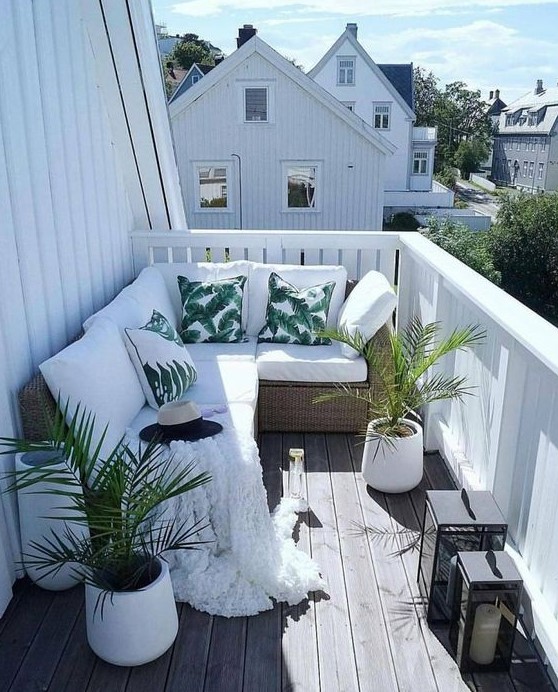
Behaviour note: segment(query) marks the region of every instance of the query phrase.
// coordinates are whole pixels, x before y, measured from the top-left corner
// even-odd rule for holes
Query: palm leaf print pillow
[[[138,329],[125,329],[125,343],[149,405],[156,409],[166,403],[181,398],[186,391],[197,379],[197,372],[193,361],[178,333],[166,317],[154,309],[148,324]]]
[[[271,272],[268,283],[269,292],[266,313],[266,323],[260,332],[258,338],[258,342],[270,342],[309,345],[330,345],[331,339],[318,336],[318,332],[326,328],[328,312],[335,282],[330,282],[306,288],[299,289],[281,278],[278,274]]]
[[[180,291],[182,304],[182,317],[180,335],[184,343],[213,342],[229,343],[242,341],[244,336],[241,323],[242,305],[246,276],[241,276],[208,282],[190,281],[185,276],[178,276],[178,283]]]

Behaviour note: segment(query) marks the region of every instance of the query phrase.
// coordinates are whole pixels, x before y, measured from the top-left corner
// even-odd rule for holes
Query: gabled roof
[[[492,116],[498,115],[508,106],[500,98],[496,98],[492,103],[487,111],[487,115]]]
[[[355,51],[364,61],[376,76],[393,95],[395,101],[397,101],[410,118],[415,119],[415,115],[412,108],[412,94],[413,90],[412,83],[412,64],[408,65],[384,65],[387,71],[393,74],[399,84],[398,86],[392,82],[383,70],[381,66],[375,63],[355,37],[351,30],[346,29],[316,65],[308,72],[308,76],[314,78],[322,69],[338,52],[345,41],[349,42]],[[406,83],[409,78],[411,81],[410,85],[411,93],[410,104],[400,91],[399,86],[402,88],[403,92],[407,92],[409,87]],[[403,70],[410,71],[410,77],[405,78],[403,76]],[[392,70],[388,68],[402,68]]]
[[[169,103],[172,102],[186,91],[187,91],[187,81],[190,75],[194,72],[196,72],[202,77],[212,70],[214,67],[214,65],[207,65],[203,64],[193,63],[189,70],[188,70],[175,90],[169,99]]]
[[[336,115],[360,135],[386,154],[393,154],[397,148],[383,136],[371,127],[307,75],[293,65],[259,37],[254,36],[218,65],[205,77],[192,86],[169,104],[171,118],[178,114],[187,108],[207,91],[217,85],[253,54],[258,54]]]
[[[413,63],[407,64],[379,64],[377,65],[402,97],[410,108],[414,111],[414,90]]]

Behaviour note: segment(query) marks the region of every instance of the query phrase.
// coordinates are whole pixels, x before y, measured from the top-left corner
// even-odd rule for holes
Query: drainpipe
[[[241,231],[243,228],[242,203],[242,171],[241,158],[238,154],[232,152],[231,157],[234,157],[238,159],[239,179],[239,227]]]

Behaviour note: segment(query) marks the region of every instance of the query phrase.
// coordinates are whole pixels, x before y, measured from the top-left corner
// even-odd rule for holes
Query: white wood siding
[[[151,217],[168,228],[169,219],[184,220],[175,164],[166,162],[152,151],[172,145],[167,115],[156,138],[148,121],[155,122],[157,111],[166,113],[163,93],[157,59],[151,77],[136,60],[135,69],[142,74],[119,100],[119,112],[114,98],[98,80],[99,63],[113,70],[113,79],[118,81],[118,67],[106,61],[107,29],[113,40],[144,53],[155,40],[148,1],[136,2],[130,16],[135,18],[133,37],[129,24],[121,25],[128,16],[126,0],[110,0],[111,13],[104,16],[101,1],[51,0],[3,0],[0,4],[0,352],[0,436],[19,435],[18,391],[37,369],[39,363],[66,345],[80,331],[83,320],[110,300],[132,277],[132,260],[128,235],[140,218],[146,228]],[[17,548],[14,497],[0,497],[0,615],[9,599]],[[106,42],[92,44],[91,34],[97,35],[101,20]],[[118,127],[120,115],[127,119],[126,144]],[[7,457],[0,457],[0,474],[14,461]],[[136,98],[134,118],[125,116]],[[133,66],[119,80],[125,80]]]
[[[189,227],[195,228],[240,228],[238,163],[230,154],[240,154],[242,161],[242,227],[250,229],[357,229],[378,230],[381,226],[383,199],[383,176],[384,154],[341,119],[258,54],[253,54],[232,73],[171,119]],[[316,162],[319,167],[317,192],[319,211],[283,211],[283,194],[286,183],[282,164],[286,161]],[[220,162],[229,164],[228,197],[229,209],[217,211],[197,210],[198,190],[193,161],[205,161],[215,164]],[[269,109],[271,123],[243,123],[242,92],[243,86],[270,86]]]
[[[364,60],[356,51],[347,39],[340,47],[336,55],[332,57],[314,77],[315,81],[342,102],[355,102],[354,112],[373,127],[374,123],[374,102],[391,104],[390,129],[378,131],[389,141],[397,147],[397,152],[387,157],[385,177],[385,191],[409,190],[409,179],[412,151],[412,135],[413,123],[396,100],[393,94],[373,72]],[[337,56],[356,56],[355,85],[337,85]]]

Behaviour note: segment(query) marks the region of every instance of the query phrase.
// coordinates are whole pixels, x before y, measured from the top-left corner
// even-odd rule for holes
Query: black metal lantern
[[[522,589],[522,579],[513,561],[506,552],[458,552],[452,621],[450,627],[450,642],[456,656],[457,664],[462,672],[489,671],[506,671],[510,668]]]
[[[487,491],[455,491],[427,491],[421,541],[418,578],[421,595],[428,600],[427,622],[446,622],[450,621],[455,582],[457,551],[498,551],[504,548],[507,532],[507,525],[491,493]]]

